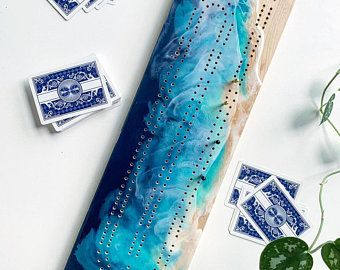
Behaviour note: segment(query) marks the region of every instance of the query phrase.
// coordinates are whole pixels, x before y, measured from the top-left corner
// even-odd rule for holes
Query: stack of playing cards
[[[116,107],[120,105],[120,96],[106,73],[95,56],[91,56],[86,59],[74,64],[30,77],[29,82],[41,124],[43,125],[52,124],[56,131],[61,131],[71,126],[95,112],[103,109]]]
[[[68,20],[80,10],[82,9],[87,13],[95,9],[100,10],[104,5],[108,4],[113,5],[115,4],[115,0],[48,0],[55,9],[62,15],[64,19]]]
[[[296,204],[295,200],[301,185],[297,182],[254,167],[243,163],[239,163],[235,175],[233,182],[226,201],[226,205],[234,209],[233,216],[229,228],[230,234],[261,244],[266,244],[276,239],[290,236],[299,237],[305,234],[311,227],[309,223],[304,216],[304,210]]]

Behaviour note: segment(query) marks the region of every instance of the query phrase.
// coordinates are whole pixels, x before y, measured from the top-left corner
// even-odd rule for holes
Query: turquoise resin
[[[127,119],[91,206],[66,267],[67,270],[86,269],[185,269],[181,261],[185,255],[185,245],[196,226],[196,214],[204,212],[205,202],[214,188],[223,163],[228,141],[229,123],[228,106],[224,105],[229,85],[237,79],[245,82],[247,78],[238,76],[244,73],[248,62],[248,52],[246,48],[249,36],[248,21],[254,10],[253,3],[249,1],[175,0]],[[241,86],[239,95],[247,99],[247,88]]]

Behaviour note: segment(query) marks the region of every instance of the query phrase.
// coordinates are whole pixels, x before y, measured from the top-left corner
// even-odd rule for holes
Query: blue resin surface
[[[191,233],[197,230],[200,214],[204,212],[205,202],[214,188],[228,148],[228,136],[230,124],[230,117],[236,98],[247,99],[246,76],[241,75],[247,71],[249,52],[248,44],[249,39],[248,20],[254,11],[253,3],[247,0],[234,1],[190,0],[175,0],[157,44],[118,141],[113,152],[66,266],[66,270],[123,269],[187,269],[187,260],[186,255],[194,234]],[[245,82],[239,87],[239,81]]]

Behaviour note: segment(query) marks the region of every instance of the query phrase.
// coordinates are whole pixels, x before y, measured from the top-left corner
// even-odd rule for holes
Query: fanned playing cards
[[[60,14],[65,20],[68,20],[72,18],[75,14],[81,10],[83,10],[87,13],[95,9],[99,10],[100,9],[105,5],[107,4],[114,5],[116,1],[117,0],[48,0],[48,1]]]
[[[240,162],[236,170],[235,176],[226,200],[226,205],[234,209],[233,216],[229,226],[229,231],[232,235],[261,244],[266,244],[278,238],[292,236],[299,237],[306,233],[311,227],[305,217],[305,210],[300,206],[296,204],[295,200],[301,187],[300,183],[294,180],[287,179],[287,177],[278,176],[266,170]]]

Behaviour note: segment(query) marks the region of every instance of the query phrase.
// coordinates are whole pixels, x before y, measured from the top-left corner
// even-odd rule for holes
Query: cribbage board
[[[293,4],[293,0],[226,1],[222,0],[174,0],[173,4],[119,138],[100,183],[66,266],[66,270],[123,269],[143,270],[162,269],[188,269],[191,260],[234,149],[242,131],[274,52]]]

